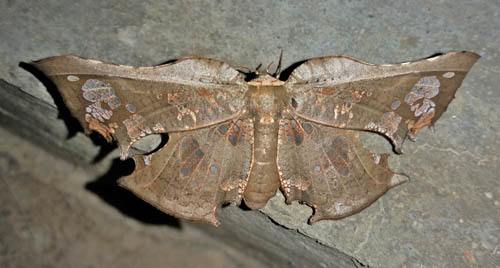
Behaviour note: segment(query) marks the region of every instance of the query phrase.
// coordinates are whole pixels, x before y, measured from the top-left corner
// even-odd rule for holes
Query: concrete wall
[[[500,182],[499,175],[500,137],[500,89],[500,2],[496,1],[286,1],[87,1],[79,3],[56,0],[41,1],[0,1],[0,53],[3,63],[0,67],[1,88],[0,115],[0,201],[0,267],[197,267],[205,263],[215,267],[287,266],[291,267],[470,267],[500,267]],[[68,114],[54,89],[48,88],[18,63],[71,52],[85,57],[129,65],[148,66],[191,55],[217,58],[235,66],[255,67],[278,61],[280,49],[284,50],[284,66],[315,56],[345,54],[371,63],[393,63],[421,58],[449,50],[470,50],[482,55],[458,91],[456,98],[437,124],[435,132],[423,130],[415,143],[406,142],[403,155],[391,157],[391,168],[410,175],[412,181],[393,190],[361,213],[340,221],[327,221],[306,225],[312,209],[298,204],[285,205],[280,192],[262,211],[245,211],[233,206],[224,207],[218,214],[223,224],[218,229],[198,224],[180,222],[155,210],[115,184],[117,178],[131,168],[130,163],[116,160],[118,153],[101,139],[85,137]],[[375,135],[363,135],[364,144],[379,152],[392,152],[387,140]]]

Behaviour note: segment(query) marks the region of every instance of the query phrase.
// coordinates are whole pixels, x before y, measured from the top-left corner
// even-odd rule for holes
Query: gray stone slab
[[[18,66],[19,61],[27,61],[70,52],[91,58],[131,65],[155,65],[170,59],[194,55],[218,58],[234,66],[254,67],[276,60],[282,47],[285,53],[284,66],[310,57],[337,54],[349,55],[368,62],[381,63],[402,62],[453,49],[475,51],[483,56],[466,78],[455,99],[436,126],[436,132],[425,130],[420,134],[416,143],[406,142],[403,155],[392,158],[391,166],[410,175],[412,181],[391,191],[373,205],[358,215],[339,221],[321,222],[311,226],[304,224],[311,210],[299,205],[285,206],[279,193],[263,211],[279,224],[295,230],[374,267],[494,267],[500,263],[500,182],[498,178],[500,147],[499,142],[500,52],[500,1],[419,1],[405,2],[367,1],[254,1],[243,4],[229,1],[87,1],[83,3],[49,0],[38,3],[14,1],[0,1],[0,56],[5,60],[0,69],[0,76],[40,99],[54,103],[44,86]],[[365,143],[381,152],[391,150],[385,140],[367,135]]]
[[[174,219],[163,214],[148,205],[142,207],[143,201],[109,186],[121,202],[127,204],[130,212],[135,203],[136,212],[142,213],[143,217],[150,220],[146,223],[130,216],[103,201],[100,197],[87,189],[97,189],[92,184],[102,167],[85,168],[57,157],[24,139],[14,135],[0,127],[0,135],[4,142],[0,143],[0,201],[2,205],[0,209],[0,267],[10,268],[31,267],[202,267],[209,263],[213,267],[261,267],[270,265],[255,258],[248,258],[247,253],[238,250],[189,225],[179,226]]]
[[[183,223],[159,211],[117,185],[117,178],[133,171],[133,161],[119,161],[117,150],[97,163],[87,160],[94,155],[84,148],[96,148],[90,144],[64,139],[61,134],[66,133],[63,122],[49,115],[58,112],[52,107],[45,107],[35,100],[28,102],[33,98],[12,85],[0,81],[0,95],[9,96],[13,105],[4,105],[0,111],[0,135],[3,141],[0,145],[0,201],[5,207],[0,213],[0,248],[0,267],[28,267],[36,264],[48,267],[66,267],[73,261],[72,267],[100,266],[109,267],[109,261],[119,259],[114,265],[133,267],[142,262],[153,268],[166,263],[176,267],[200,267],[208,263],[210,267],[260,267],[264,266],[275,267],[287,266],[294,267],[354,267],[356,260],[309,237],[278,225],[262,213],[247,211],[231,206],[219,210],[218,217],[224,223],[218,229],[204,224]],[[139,231],[159,236],[166,232],[174,238],[156,243],[146,236],[142,236],[125,224],[131,220]],[[123,240],[110,239],[109,235],[128,237],[126,249],[137,254],[122,256]],[[114,232],[102,237],[102,231],[110,228],[111,224]],[[168,255],[152,256],[162,250],[169,251]],[[92,256],[85,260],[77,259],[79,254]],[[42,115],[46,115],[43,120],[35,120]],[[82,136],[76,140],[90,140]],[[49,136],[44,130],[51,130]],[[105,259],[101,252],[107,252]],[[38,243],[43,246],[32,246]],[[31,258],[23,258],[24,254]],[[106,214],[111,209],[113,213]]]
[[[86,137],[82,133],[75,129],[72,135],[68,129],[68,124],[78,124],[78,122],[65,122],[59,119],[60,113],[56,108],[10,84],[0,79],[0,94],[3,100],[0,109],[0,126],[14,134],[25,138],[37,145],[50,152],[73,162],[91,163],[98,154],[99,149]],[[68,120],[73,120],[67,115]]]

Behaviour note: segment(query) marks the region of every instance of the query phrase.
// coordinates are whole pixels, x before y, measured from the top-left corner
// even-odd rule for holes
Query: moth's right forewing
[[[402,144],[408,134],[415,136],[423,126],[432,126],[449,105],[466,74],[480,56],[470,52],[450,52],[445,54],[427,59],[399,64],[384,64],[378,65],[364,63],[348,57],[340,56],[318,58],[307,61],[294,70],[286,84],[289,94],[295,103],[293,112],[298,116],[308,120],[335,127],[379,132],[393,141],[396,151],[400,152]]]

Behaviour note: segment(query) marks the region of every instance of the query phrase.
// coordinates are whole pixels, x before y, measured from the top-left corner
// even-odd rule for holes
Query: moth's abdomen
[[[264,207],[268,200],[275,195],[276,191],[279,187],[279,177],[276,160],[277,156],[277,143],[279,126],[278,122],[269,116],[258,116],[255,121],[254,130],[254,157],[247,188],[244,195],[245,204],[252,209],[258,209]]]

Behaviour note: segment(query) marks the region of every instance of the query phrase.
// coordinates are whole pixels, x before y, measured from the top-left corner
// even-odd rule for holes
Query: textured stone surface
[[[142,203],[133,196],[115,189],[114,194],[121,198],[121,202],[128,205],[125,211],[140,213],[144,218],[149,220],[148,224],[123,213],[111,206],[104,205],[100,197],[85,189],[97,190],[100,186],[91,184],[97,174],[88,168],[83,168],[67,162],[33,146],[29,141],[14,136],[0,127],[0,134],[5,142],[0,144],[0,175],[1,179],[0,198],[2,205],[0,212],[0,266],[5,268],[30,267],[161,267],[199,267],[207,262],[215,267],[261,267],[266,264],[256,259],[248,258],[246,253],[230,247],[192,226],[184,225],[181,230],[177,221]]]
[[[0,267],[29,267],[35,264],[42,264],[48,267],[124,267],[137,267],[138,263],[147,267],[155,267],[167,263],[172,267],[199,267],[208,263],[213,267],[271,267],[275,266],[308,267],[350,267],[356,262],[350,257],[307,236],[279,226],[263,214],[230,206],[220,209],[217,216],[224,223],[218,229],[204,224],[183,223],[155,209],[126,190],[117,186],[117,179],[133,170],[133,161],[119,161],[117,150],[95,164],[87,158],[93,157],[94,152],[79,149],[94,148],[87,137],[81,136],[66,140],[60,136],[65,133],[63,121],[56,119],[57,109],[43,105],[19,89],[0,80],[0,95],[10,97],[15,105],[4,105],[0,111],[0,135],[4,141],[0,145],[0,176],[2,183],[0,190],[0,202],[5,205],[0,213]],[[84,260],[78,260],[76,254],[92,256]],[[44,115],[44,119],[36,121],[38,115]],[[29,121],[15,124],[16,119]],[[22,258],[23,254],[34,258]],[[124,252],[135,252],[125,256]],[[106,232],[112,227],[113,232]],[[48,130],[53,136],[47,135]]]
[[[437,124],[435,133],[424,129],[415,143],[407,142],[404,147],[405,154],[391,160],[392,168],[410,175],[412,182],[394,189],[362,213],[340,221],[320,222],[312,226],[304,224],[312,209],[297,205],[285,206],[279,193],[263,211],[278,223],[353,257],[373,267],[495,267],[500,261],[500,184],[498,177],[500,148],[499,88],[500,80],[500,1],[424,1],[404,2],[368,1],[319,1],[312,4],[306,1],[254,1],[244,4],[228,1],[105,1],[87,1],[83,3],[49,0],[41,2],[0,1],[0,37],[2,41],[0,55],[4,60],[0,68],[0,77],[22,88],[39,99],[54,104],[53,95],[29,73],[18,67],[18,63],[71,52],[87,57],[131,65],[152,65],[176,58],[193,55],[218,58],[234,66],[254,67],[277,60],[280,48],[284,49],[284,65],[315,56],[346,54],[368,62],[381,63],[399,62],[425,57],[437,52],[453,49],[475,51],[483,56],[469,73],[453,102]],[[365,142],[380,152],[391,150],[385,139],[366,135]],[[246,217],[258,212],[241,212],[233,207],[223,213]],[[249,236],[266,237],[266,232],[255,227],[247,232]],[[279,250],[284,238],[276,235],[272,251]],[[308,248],[303,254],[319,253],[322,249]],[[260,222],[240,220],[246,228]],[[223,226],[234,231],[243,227],[237,226]]]
[[[0,126],[14,134],[31,140],[51,153],[75,162],[90,163],[98,153],[98,149],[82,132],[71,134],[63,120],[58,119],[60,114],[56,108],[49,105],[45,102],[0,79],[0,93],[3,99],[9,101],[3,101],[0,111]]]

